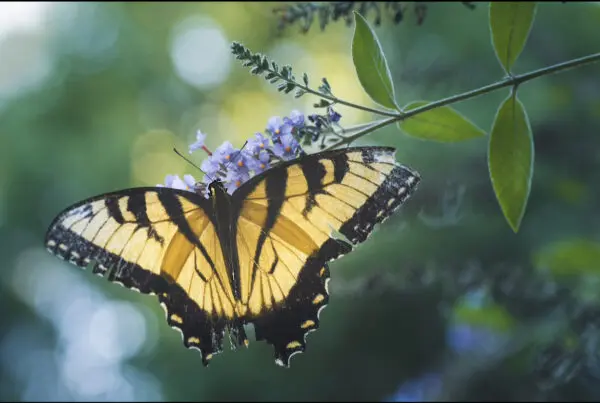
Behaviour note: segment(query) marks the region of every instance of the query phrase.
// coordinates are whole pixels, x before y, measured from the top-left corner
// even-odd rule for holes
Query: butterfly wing
[[[140,292],[157,295],[166,312],[169,325],[181,330],[185,346],[200,349],[205,366],[214,353],[221,351],[224,329],[234,318],[234,298],[223,259],[223,255],[213,222],[210,202],[195,193],[167,188],[152,187],[128,189],[91,198],[70,207],[56,217],[46,234],[46,245],[49,251],[57,256],[83,268],[93,264],[92,272]]]
[[[248,319],[254,323],[257,340],[263,339],[274,345],[276,362],[287,367],[293,353],[304,351],[306,333],[317,328],[319,324],[319,312],[328,302],[327,282],[329,278],[328,262],[352,250],[352,244],[332,237],[332,230],[340,232],[353,244],[363,242],[372,231],[375,224],[383,221],[407,199],[419,181],[418,174],[395,162],[394,148],[374,147],[357,147],[314,154],[280,164],[247,182],[234,193],[234,200],[240,204],[240,215],[237,225],[237,243],[242,303],[248,305]]]

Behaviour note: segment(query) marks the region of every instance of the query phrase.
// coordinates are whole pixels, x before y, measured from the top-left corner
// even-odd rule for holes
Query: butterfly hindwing
[[[207,200],[193,193],[167,188],[135,188],[91,198],[68,208],[55,219],[46,235],[46,245],[50,252],[81,267],[93,266],[93,272],[125,286],[149,294],[156,294],[167,313],[168,324],[182,331],[184,345],[201,350],[204,364],[221,349],[224,330],[227,324],[232,322],[234,306],[231,286],[227,279],[227,271],[214,226],[209,214],[211,207]],[[242,325],[237,324],[236,329],[245,341]]]
[[[240,217],[237,224],[237,243],[242,300],[248,304],[250,320],[254,323],[257,337],[274,345],[276,362],[287,367],[292,354],[305,349],[305,334],[319,326],[318,313],[328,302],[327,282],[329,278],[327,263],[352,249],[351,243],[332,237],[332,230],[340,232],[353,244],[363,242],[372,231],[375,224],[383,221],[407,199],[419,181],[418,174],[395,162],[394,149],[381,147],[358,147],[324,152],[279,164],[263,174],[253,178],[234,193],[234,200],[240,204]]]

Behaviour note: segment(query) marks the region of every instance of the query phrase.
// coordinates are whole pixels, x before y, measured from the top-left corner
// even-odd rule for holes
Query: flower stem
[[[204,145],[200,148],[204,151],[210,156],[212,156],[213,153]]]
[[[282,79],[288,82],[292,82],[299,88],[300,88],[306,92],[328,100],[333,102],[337,104],[348,106],[353,108],[380,115],[381,116],[386,116],[393,117],[398,116],[398,113],[368,107],[352,103],[352,102],[342,100],[332,95],[322,93],[311,88],[307,86],[291,80],[286,79],[282,77]]]
[[[268,72],[277,75],[278,78],[287,83],[292,83],[295,87],[303,90],[304,92],[312,94],[321,98],[326,99],[334,103],[351,107],[357,109],[376,114],[383,116],[387,116],[392,117],[398,116],[397,112],[391,112],[360,105],[347,101],[341,99],[334,96],[335,95],[320,92],[300,83],[293,79],[287,78],[280,73],[272,69],[267,69]]]
[[[401,121],[427,111],[440,107],[476,97],[506,87],[516,87],[521,84],[536,78],[595,62],[600,61],[600,53],[595,53],[579,58],[570,60],[519,75],[510,76],[492,84],[436,101],[403,113],[399,113],[385,114],[391,118],[381,120],[354,134],[343,138],[327,146],[324,150],[332,149],[345,144],[350,144],[357,139],[380,128],[396,122]],[[321,93],[316,94],[323,97]]]

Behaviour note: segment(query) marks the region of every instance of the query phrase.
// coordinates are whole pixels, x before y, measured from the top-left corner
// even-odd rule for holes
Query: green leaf
[[[355,11],[355,29],[352,44],[352,53],[353,61],[359,81],[366,92],[374,101],[383,106],[390,109],[398,109],[396,104],[393,84],[390,71],[383,51],[375,33],[364,18],[359,13]]]
[[[489,14],[491,31],[493,44],[498,59],[507,73],[509,73],[514,63],[523,49],[530,31],[535,16],[536,2],[491,2]]]
[[[503,213],[514,232],[518,232],[525,210],[530,190],[533,172],[534,150],[532,133],[526,112],[514,90],[498,109],[493,125],[490,137],[488,153],[488,164],[493,188]]]
[[[552,244],[544,248],[534,256],[534,265],[540,269],[547,269],[555,275],[566,276],[588,274],[600,274],[600,242],[596,242],[584,239],[573,239],[575,240],[564,241]]]
[[[411,136],[423,139],[447,142],[454,142],[484,136],[486,133],[457,111],[448,106],[443,106],[418,114],[414,116],[398,122],[398,126],[402,131]],[[416,101],[407,105],[403,110],[405,112],[428,104],[428,102],[422,101]]]

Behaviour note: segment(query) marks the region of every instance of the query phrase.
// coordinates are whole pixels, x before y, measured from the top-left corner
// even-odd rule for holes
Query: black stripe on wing
[[[387,218],[404,203],[413,192],[420,181],[420,176],[415,172],[404,166],[398,164],[392,170],[384,182],[380,185],[375,193],[369,197],[365,203],[357,210],[353,216],[340,227],[339,232],[345,236],[354,244],[360,243],[365,241],[374,228],[375,224],[383,222]],[[365,159],[371,158],[369,154],[366,155]]]
[[[367,161],[376,162],[376,156],[380,154],[393,155],[395,152],[395,148],[387,147],[373,146],[375,147],[350,147],[343,149],[328,150],[317,153],[302,156],[293,160],[283,161],[276,164],[271,168],[259,174],[252,177],[241,185],[232,195],[235,200],[239,203],[249,194],[255,189],[257,185],[271,175],[277,170],[284,170],[289,166],[298,164],[301,165],[311,164],[315,161],[330,160],[334,163],[334,177],[337,183],[341,182],[346,174],[350,169],[348,162],[348,154],[356,152],[361,152],[363,156],[363,162]],[[319,175],[316,173],[312,173],[311,176]]]
[[[244,183],[232,196],[240,201],[253,191],[262,180],[269,181],[269,175],[273,175],[277,172],[284,172],[288,166],[298,164],[301,168],[308,185],[306,208],[302,212],[305,217],[317,205],[316,198],[317,194],[326,194],[332,196],[327,190],[328,184],[324,184],[325,170],[322,162],[329,159],[333,164],[334,180],[331,184],[340,184],[348,174],[364,179],[360,174],[351,170],[349,155],[360,153],[361,162],[365,168],[384,175],[377,168],[378,163],[393,165],[389,161],[393,161],[394,168],[386,174],[386,179],[377,185],[377,190],[371,195],[366,200],[350,219],[343,223],[339,230],[346,237],[354,244],[363,242],[374,229],[375,224],[382,222],[401,206],[414,191],[421,180],[419,174],[407,167],[397,163],[394,158],[395,149],[388,147],[352,147],[344,149],[331,150],[301,157],[297,159],[283,162]],[[285,193],[285,189],[281,189],[278,194],[280,199]],[[269,197],[270,205],[278,197]]]
[[[327,285],[329,278],[328,262],[350,251],[352,246],[342,241],[328,239],[320,249],[308,259],[299,273],[296,284],[292,288],[284,302],[271,310],[248,320],[254,324],[257,341],[263,340],[274,346],[274,357],[277,364],[289,368],[290,359],[295,354],[306,350],[306,334],[319,328],[319,315],[322,309],[328,304],[329,296]]]
[[[157,232],[148,218],[147,207],[143,197],[144,191],[157,192],[161,202],[169,215],[169,219],[180,227],[189,228],[180,204],[173,195],[177,194],[196,204],[206,212],[210,210],[210,206],[205,199],[188,192],[166,188],[135,188],[90,198],[68,208],[58,215],[51,225],[46,235],[45,243],[49,252],[82,268],[92,267],[92,272],[109,280],[145,294],[156,294],[165,311],[168,324],[181,332],[184,345],[189,348],[195,348],[201,352],[202,362],[206,366],[214,354],[221,352],[224,332],[227,327],[237,337],[237,344],[245,343],[247,339],[241,322],[229,322],[215,314],[204,311],[191,299],[180,285],[166,273],[156,274],[136,264],[126,261],[116,254],[94,244],[70,229],[65,228],[61,223],[71,215],[90,218],[94,215],[91,208],[91,203],[103,201],[107,209],[103,214],[121,224],[127,223],[118,204],[120,198],[128,196],[127,211],[134,214],[138,225],[137,231],[147,230],[150,238]],[[198,240],[194,238],[194,245],[198,246]]]
[[[164,275],[160,276],[146,270],[136,264],[132,264],[122,260],[117,256],[84,240],[74,233],[59,226],[54,228],[48,235],[48,239],[55,242],[54,246],[48,248],[50,252],[63,259],[68,259],[73,263],[83,268],[87,266],[84,261],[93,262],[92,273],[105,277],[109,280],[145,294],[156,294],[165,310],[168,325],[181,331],[184,345],[189,348],[195,348],[201,351],[203,365],[207,365],[214,354],[222,352],[222,341],[225,328],[231,326],[235,327],[238,332],[242,332],[242,338],[246,339],[241,324],[235,325],[228,324],[225,320],[213,316],[200,309],[196,303],[190,299],[184,290],[173,280]],[[70,245],[69,249],[63,249],[59,245]],[[73,260],[72,256],[78,256],[78,260]]]
[[[306,219],[309,213],[317,204],[316,195],[323,192],[323,180],[327,172],[325,166],[317,159],[307,158],[299,162],[299,163],[307,183],[308,191],[306,198],[305,207],[302,212],[302,214]]]
[[[256,278],[256,274],[259,269],[258,264],[266,241],[269,236],[269,233],[275,224],[279,215],[284,202],[284,200],[278,196],[285,193],[285,186],[287,182],[287,171],[278,169],[272,171],[271,175],[266,178],[266,186],[267,196],[271,199],[267,207],[267,216],[256,244],[256,248],[254,254],[254,261],[250,285],[250,289],[254,289]],[[239,273],[237,286],[240,287],[239,282]]]

